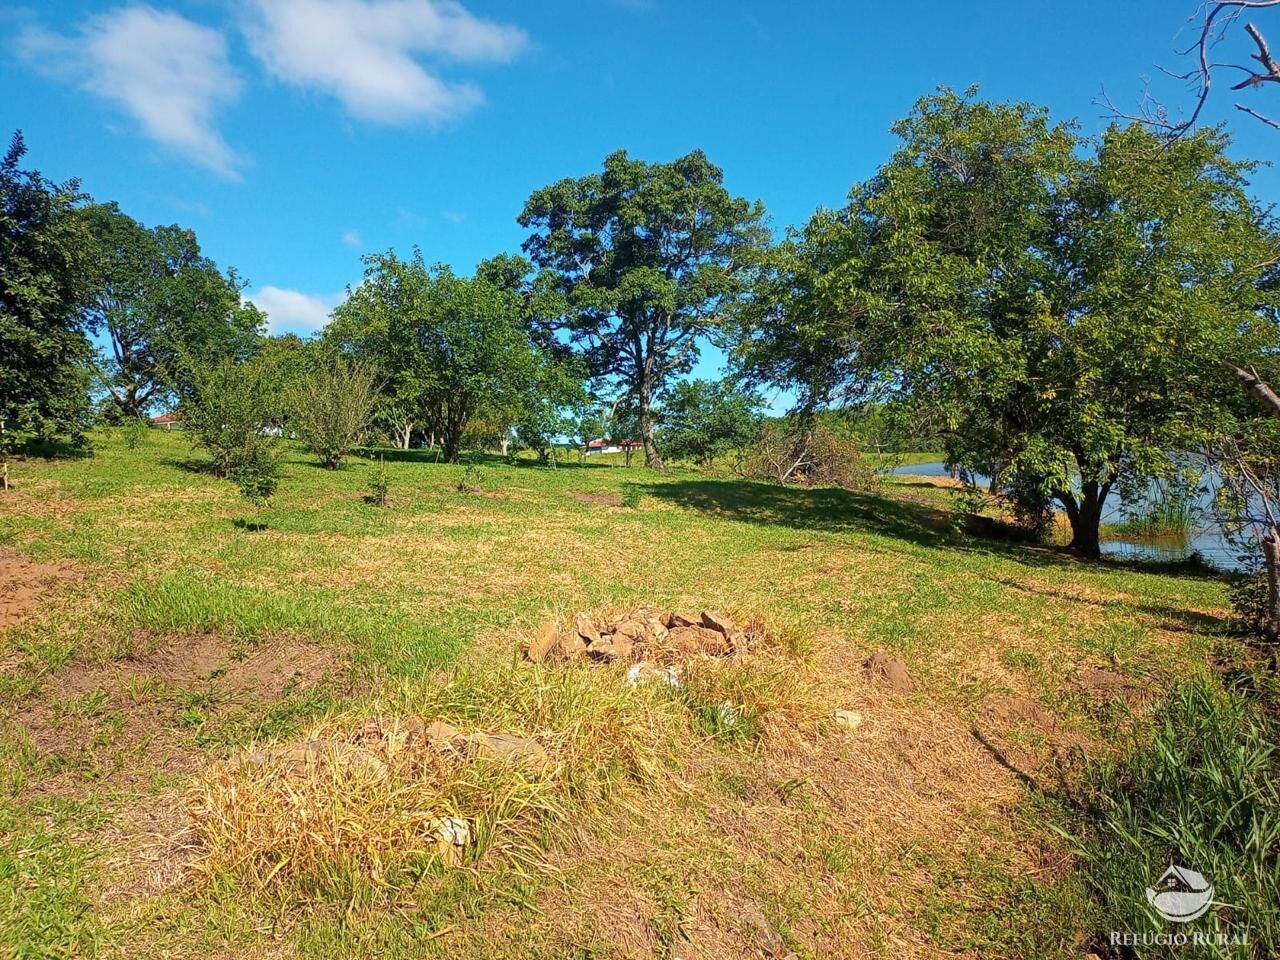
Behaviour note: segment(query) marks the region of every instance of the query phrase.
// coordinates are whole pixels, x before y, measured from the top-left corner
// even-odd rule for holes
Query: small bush
[[[130,450],[134,450],[140,447],[145,440],[149,426],[142,418],[132,417],[123,424],[120,430],[120,434],[123,445]]]
[[[340,357],[335,357],[318,365],[289,391],[288,402],[292,426],[308,449],[328,468],[337,469],[349,453],[361,443],[372,422],[379,400],[375,374],[367,365]]]
[[[809,484],[833,485],[854,490],[870,489],[876,482],[875,470],[866,462],[856,439],[850,436],[841,436],[821,422],[806,430],[783,422],[772,422],[762,428],[760,440],[749,449],[744,457],[743,472],[749,478]]]
[[[213,471],[220,477],[230,477],[237,469],[252,471],[257,470],[269,455],[274,445],[269,428],[275,400],[275,387],[272,372],[258,362],[237,363],[231,360],[225,360],[203,370],[192,373],[191,393],[182,402],[184,427],[188,437],[209,454]]]
[[[1176,689],[1159,710],[1152,739],[1136,744],[1120,762],[1098,763],[1088,771],[1076,842],[1090,881],[1102,906],[1104,929],[1144,934],[1169,933],[1171,925],[1156,914],[1144,894],[1172,864],[1202,873],[1214,887],[1213,907],[1200,919],[1180,926],[1176,932],[1247,935],[1248,946],[1210,948],[1196,956],[1267,957],[1280,955],[1280,763],[1277,758],[1275,723],[1241,694],[1223,691],[1204,683]]]
[[[365,499],[368,504],[380,507],[387,507],[390,484],[390,477],[386,467],[384,459],[380,456],[377,465],[370,474],[367,485],[368,491]]]

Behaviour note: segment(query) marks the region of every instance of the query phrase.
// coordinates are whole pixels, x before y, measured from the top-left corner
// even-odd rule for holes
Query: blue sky
[[[146,224],[178,222],[195,229],[207,253],[250,279],[253,298],[271,313],[272,330],[309,331],[361,272],[361,253],[420,245],[428,257],[468,271],[480,257],[518,248],[524,234],[514,219],[530,191],[563,176],[587,173],[618,146],[646,159],[665,160],[699,146],[724,169],[729,189],[764,201],[776,231],[801,222],[819,205],[839,204],[852,183],[871,174],[893,148],[888,126],[934,86],[981,84],[985,96],[1037,101],[1095,131],[1103,122],[1094,100],[1103,88],[1119,103],[1134,104],[1148,75],[1171,103],[1188,99],[1153,67],[1177,62],[1173,52],[1195,0],[961,2],[933,0],[895,6],[868,2],[751,2],[747,0],[471,0],[463,5],[442,0],[156,0],[149,4],[53,0],[23,6],[0,11],[0,128],[24,130],[32,163],[56,178],[78,176],[95,198],[113,199]],[[1231,119],[1241,156],[1274,157],[1280,135],[1234,113],[1223,99],[1209,113]],[[1261,199],[1280,199],[1280,175],[1267,168],[1254,181]]]

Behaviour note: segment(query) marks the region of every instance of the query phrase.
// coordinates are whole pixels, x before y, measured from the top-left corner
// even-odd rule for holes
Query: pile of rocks
[[[640,607],[610,618],[597,620],[580,613],[569,624],[553,621],[543,624],[529,641],[526,651],[529,660],[539,663],[549,659],[574,660],[583,657],[604,661],[671,663],[694,655],[733,656],[745,653],[754,639],[750,628],[743,629],[727,616],[710,609],[695,614]]]

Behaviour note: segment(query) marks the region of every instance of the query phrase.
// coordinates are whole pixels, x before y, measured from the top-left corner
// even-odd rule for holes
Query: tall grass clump
[[[1086,773],[1084,802],[1078,811],[1075,838],[1089,880],[1102,907],[1102,944],[1108,944],[1111,931],[1150,935],[1175,933],[1221,935],[1248,942],[1202,945],[1194,955],[1235,958],[1280,956],[1280,763],[1276,750],[1277,724],[1252,701],[1204,682],[1177,688],[1158,710],[1153,737],[1136,745],[1121,760],[1099,763]],[[1186,924],[1168,923],[1148,903],[1146,892],[1172,864],[1200,872],[1214,887],[1213,907],[1201,918]]]
[[[292,910],[298,905],[385,905],[426,877],[438,875],[459,861],[470,870],[531,871],[540,863],[554,826],[615,819],[626,809],[621,795],[630,783],[660,789],[659,776],[674,756],[685,720],[681,705],[658,685],[629,688],[614,671],[580,666],[547,670],[508,663],[460,672],[447,682],[409,686],[365,711],[328,716],[305,732],[302,743],[313,749],[312,762],[300,767],[287,752],[279,763],[262,747],[211,769],[190,796],[196,865],[216,895],[241,896],[248,891],[269,907]],[[533,756],[509,758],[487,754],[481,738],[498,734],[518,738],[533,749]],[[441,823],[465,824],[468,842],[453,852],[440,839]],[[433,739],[432,724],[449,724],[458,734],[446,740]]]
[[[1155,496],[1134,510],[1128,511],[1120,522],[1111,527],[1111,533],[1116,536],[1135,539],[1170,537],[1186,537],[1194,528],[1199,513],[1193,498],[1194,487],[1185,480],[1181,479],[1166,487],[1162,485],[1157,489]]]

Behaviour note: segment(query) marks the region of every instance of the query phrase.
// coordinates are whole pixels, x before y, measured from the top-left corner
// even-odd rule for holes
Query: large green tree
[[[101,380],[117,410],[124,416],[142,416],[153,402],[179,394],[191,368],[225,358],[244,358],[256,347],[264,318],[259,310],[240,296],[245,285],[231,269],[224,274],[211,259],[203,255],[193,232],[175,225],[146,228],[111,204],[89,205],[81,214],[95,240],[96,289],[87,311],[87,325],[106,334],[110,349],[100,362]]]
[[[696,379],[677,382],[664,396],[659,416],[660,426],[659,437],[668,455],[710,465],[716,458],[743,451],[759,439],[763,420],[764,398],[731,379],[716,382]]]
[[[524,398],[538,368],[538,355],[522,322],[522,308],[511,292],[482,277],[458,277],[446,266],[427,267],[420,254],[406,261],[389,252],[368,257],[365,280],[335,312],[335,336],[348,341],[354,353],[372,356],[389,383],[389,396],[408,418],[439,438],[446,460],[457,462],[466,428],[479,417],[510,428],[517,418]]]
[[[1232,374],[1224,362],[1260,362],[1277,343],[1275,271],[1280,252],[1274,226],[1247,193],[1248,165],[1229,160],[1223,135],[1206,131],[1168,145],[1139,126],[1114,127],[1090,142],[1030,105],[985,102],[945,91],[922,100],[912,115],[894,126],[902,146],[874,179],[854,189],[847,209],[817,215],[774,272],[740,347],[740,358],[761,377],[819,384],[820,399],[875,385],[929,410],[943,426],[947,454],[954,463],[995,474],[1027,510],[1059,504],[1072,524],[1074,551],[1096,558],[1103,506],[1118,487],[1175,471],[1177,453],[1198,448],[1231,426]]]
[[[756,268],[769,241],[762,204],[733,196],[724,188],[722,171],[698,150],[669,163],[646,163],[619,151],[606,157],[602,172],[575,179],[565,179],[535,192],[528,200],[518,222],[534,231],[523,247],[542,272],[534,288],[544,294],[542,312],[550,312],[549,292],[558,294],[560,306],[554,323],[582,353],[594,379],[617,385],[631,397],[640,417],[640,436],[649,464],[663,466],[654,435],[653,400],[671,378],[692,369],[703,339],[718,332],[723,321],[749,293]]]
[[[81,328],[79,312],[85,293],[87,235],[75,213],[82,198],[77,182],[54,183],[36,171],[19,168],[26,150],[19,132],[0,161],[0,469],[1,483],[8,488],[8,456],[25,442],[76,432],[83,427],[88,408],[84,366],[92,349]]]

